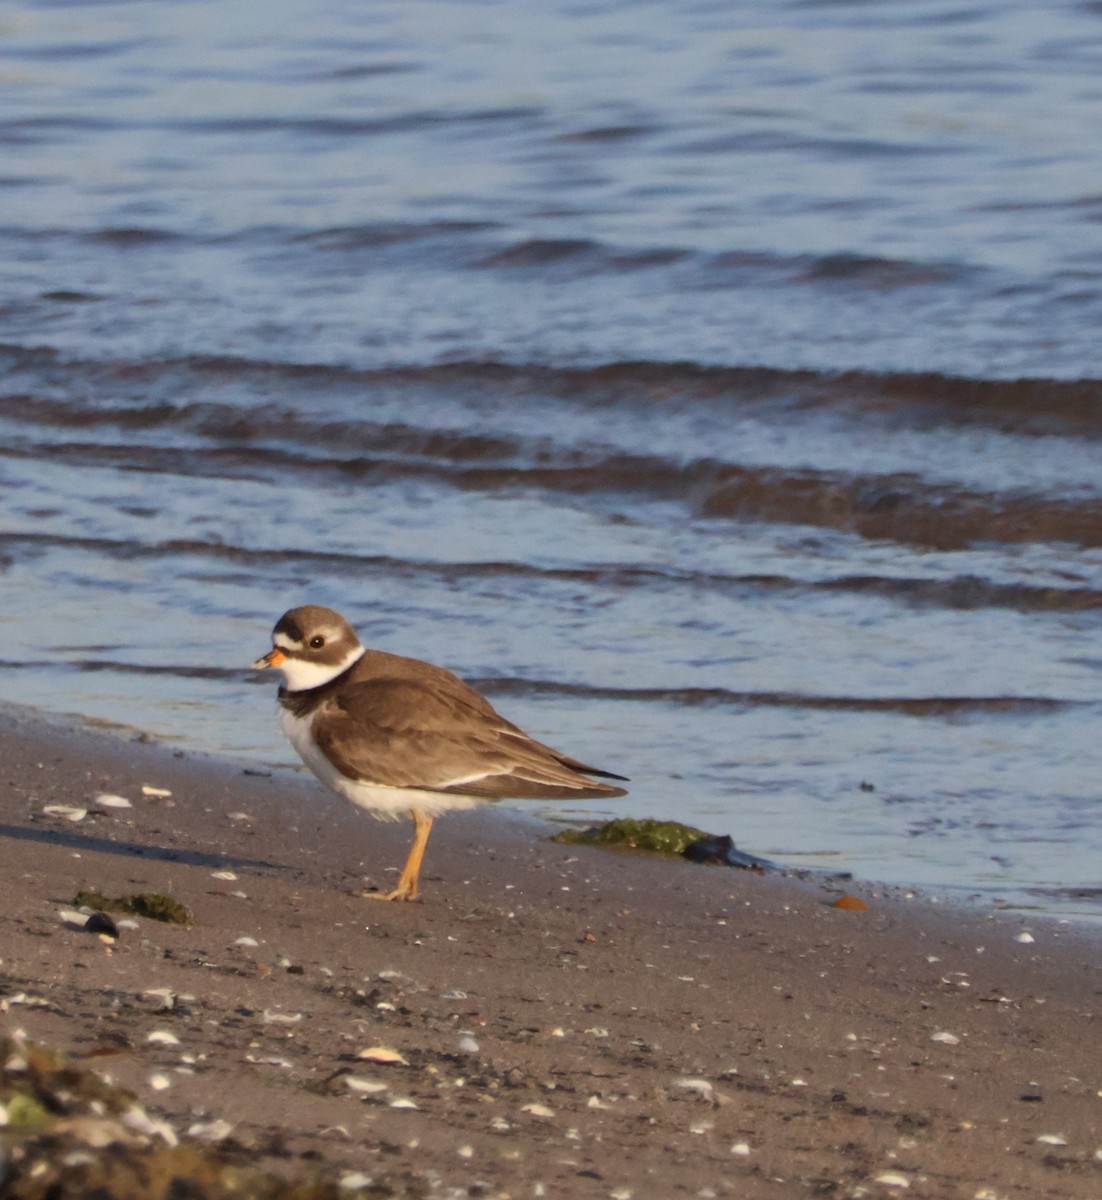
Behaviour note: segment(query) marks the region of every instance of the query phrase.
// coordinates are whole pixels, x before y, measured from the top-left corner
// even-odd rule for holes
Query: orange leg
[[[396,888],[388,893],[364,893],[371,898],[390,901],[397,900],[415,900],[418,896],[418,883],[422,862],[433,822],[433,817],[423,815],[419,810],[413,810],[415,829],[414,839]]]

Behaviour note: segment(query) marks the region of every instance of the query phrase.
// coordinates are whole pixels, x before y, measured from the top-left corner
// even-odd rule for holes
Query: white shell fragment
[[[42,997],[30,995],[22,991],[11,996],[0,1000],[0,1011],[8,1011],[8,1006],[21,1005],[29,1007],[50,1007],[50,1001]]]
[[[681,1078],[674,1080],[673,1086],[682,1090],[691,1092],[704,1101],[712,1101],[715,1089],[710,1081],[699,1078]]]
[[[124,1125],[138,1133],[160,1136],[170,1147],[175,1147],[178,1143],[177,1136],[168,1122],[150,1117],[141,1106],[135,1104],[121,1117]]]
[[[368,1187],[373,1183],[373,1178],[361,1172],[352,1172],[341,1177],[338,1185],[341,1189],[350,1190],[360,1190]]]
[[[479,1042],[472,1036],[467,1034],[460,1037],[457,1044],[457,1049],[460,1054],[478,1054],[480,1050]]]
[[[546,1119],[553,1118],[555,1114],[554,1110],[548,1106],[537,1102],[532,1102],[522,1106],[521,1111],[541,1119]]]
[[[355,1076],[346,1076],[344,1081],[349,1090],[364,1095],[378,1094],[387,1090],[389,1085],[383,1082]]]
[[[292,1069],[293,1065],[288,1059],[278,1056],[256,1056],[249,1054],[244,1056],[244,1061],[257,1065],[272,1066],[284,1069]]]
[[[166,1075],[162,1073],[158,1073],[151,1076],[149,1080],[149,1084],[154,1090],[161,1091],[166,1090],[171,1087],[171,1079]]]
[[[950,1045],[958,1045],[961,1039],[956,1035],[946,1031],[937,1031],[931,1036],[931,1040]]]
[[[1057,1146],[1065,1146],[1069,1144],[1067,1138],[1059,1134],[1045,1134],[1037,1137],[1036,1141],[1041,1144]]]
[[[389,1065],[408,1065],[408,1061],[397,1051],[383,1046],[368,1047],[356,1056],[362,1060]]]
[[[740,1141],[732,1144],[729,1151],[733,1155],[744,1157],[750,1155],[751,1149],[747,1141]]]
[[[1036,942],[1034,937],[1029,931],[1022,931],[1016,936],[1015,940],[1018,942],[1027,944]]]
[[[69,927],[83,930],[88,920],[88,914],[79,911],[67,909],[62,909],[58,911],[58,915],[62,923]]]
[[[92,800],[92,804],[98,808],[115,808],[119,809],[132,808],[133,806],[130,800],[120,795],[109,793],[97,793]]]
[[[142,784],[141,791],[144,796],[155,798],[164,798],[172,796],[172,790],[149,785]]]
[[[56,816],[74,822],[78,822],[84,819],[88,813],[88,808],[54,804],[49,804],[44,806],[42,810],[43,814],[50,816]]]
[[[232,1124],[224,1120],[217,1119],[207,1122],[195,1122],[186,1131],[188,1137],[212,1143],[223,1141],[230,1136],[234,1128]]]
[[[910,1187],[910,1181],[906,1176],[898,1172],[888,1171],[881,1174],[875,1177],[875,1182],[891,1187],[904,1189]]]
[[[147,1035],[146,1039],[147,1043],[159,1045],[180,1045],[180,1039],[172,1032],[165,1030],[154,1030]]]
[[[232,945],[246,947],[257,947],[259,944],[257,940],[248,936],[242,936],[235,940]]]
[[[417,1109],[418,1105],[411,1098],[405,1097],[399,1097],[391,1101],[389,1107],[396,1109]]]
[[[295,1024],[302,1021],[303,1017],[303,1013],[299,1012],[291,1013],[280,1013],[265,1009],[263,1012],[263,1021],[267,1024]]]
[[[175,993],[169,988],[165,987],[155,988],[147,989],[142,992],[143,996],[152,998],[160,1002],[156,1011],[170,1011],[174,1009],[176,1001]]]
[[[235,881],[238,879],[237,874],[229,870],[212,871],[211,877],[218,880]]]

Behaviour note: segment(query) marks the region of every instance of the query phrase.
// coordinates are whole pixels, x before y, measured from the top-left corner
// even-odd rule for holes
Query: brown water
[[[1094,151],[1102,112],[1102,7],[1069,3],[440,4],[157,3],[15,4],[0,20],[0,590],[4,699],[146,728],[192,745],[286,764],[267,684],[245,670],[283,608],[310,599],[343,609],[374,645],[443,662],[481,684],[509,715],[571,752],[632,776],[632,795],[598,814],[679,815],[773,858],[1083,917],[1101,913],[1102,521],[1102,173]]]

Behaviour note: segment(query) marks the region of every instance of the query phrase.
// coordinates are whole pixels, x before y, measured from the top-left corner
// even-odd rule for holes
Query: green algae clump
[[[79,891],[74,898],[73,904],[99,911],[116,911],[169,923],[187,925],[192,923],[192,914],[182,903],[165,894],[153,892],[143,892],[111,899],[92,887]]]
[[[553,841],[560,843],[600,846],[675,856],[681,856],[688,846],[711,835],[705,832],[678,822],[648,819],[620,818],[587,830],[566,830],[554,836]]]

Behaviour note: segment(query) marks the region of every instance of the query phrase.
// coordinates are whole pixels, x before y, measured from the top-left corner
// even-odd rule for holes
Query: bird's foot
[[[380,901],[413,901],[419,898],[416,891],[400,886],[388,892],[364,890],[358,893],[362,898]]]

